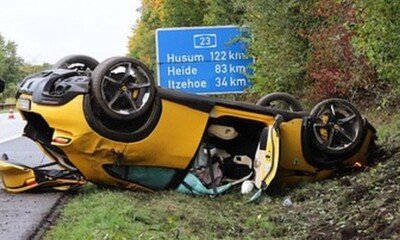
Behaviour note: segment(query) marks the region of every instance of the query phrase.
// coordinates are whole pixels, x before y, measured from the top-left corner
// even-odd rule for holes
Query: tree
[[[249,47],[250,55],[255,57],[256,61],[253,67],[255,75],[252,78],[254,91],[261,93],[279,91],[286,91],[295,94],[302,92],[298,90],[304,89],[305,83],[308,43],[303,34],[303,30],[307,24],[307,18],[304,14],[308,7],[307,1],[283,0],[250,0],[242,3],[245,10],[244,23],[250,27],[253,37]]]
[[[13,96],[15,92],[17,84],[21,79],[23,75],[20,69],[23,64],[23,60],[17,54],[17,44],[12,41],[6,41],[0,34],[0,76],[6,83],[6,89],[3,95],[7,98]]]
[[[357,12],[357,18],[359,19],[359,23],[355,26],[357,34],[353,42],[360,53],[365,55],[373,64],[376,67],[379,74],[385,81],[393,85],[400,92],[400,15],[400,1],[376,0],[355,0]]]
[[[128,47],[129,51],[128,55],[138,59],[145,63],[151,70],[155,71],[156,64],[155,41],[155,30],[162,26],[161,21],[161,10],[164,0],[142,0],[142,6],[140,10],[142,15],[133,30],[133,34],[129,39]]]
[[[207,8],[205,13],[203,21],[205,25],[225,25],[240,24],[243,20],[243,16],[245,12],[243,5],[238,3],[238,1],[226,0],[206,0],[206,4]]]
[[[169,0],[165,0],[162,8],[161,17],[162,27],[182,27],[199,26],[203,25],[203,19],[207,9],[206,0],[189,0],[183,1]]]
[[[307,29],[307,37],[312,47],[309,52],[307,73],[311,83],[311,87],[310,91],[313,95],[314,100],[329,97],[341,97],[367,101],[371,101],[374,97],[372,93],[376,88],[376,75],[374,69],[370,67],[364,56],[355,54],[355,50],[351,43],[355,33],[352,26],[357,24],[354,7],[351,1],[317,0],[313,5],[308,14],[313,17],[313,25]]]
[[[133,34],[129,39],[129,56],[136,58],[144,62],[155,73],[156,66],[155,32],[157,28],[166,27],[173,27],[194,26],[203,25],[203,20],[206,9],[207,9],[205,0],[188,0],[184,1],[168,0],[142,0],[142,7],[140,10],[142,15],[133,30]]]
[[[48,63],[38,64],[32,64],[26,63],[20,67],[20,71],[22,72],[23,76],[27,76],[32,74],[47,70],[50,70],[52,67],[52,65]]]

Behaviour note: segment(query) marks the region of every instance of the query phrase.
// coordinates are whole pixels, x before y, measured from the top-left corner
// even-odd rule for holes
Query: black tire
[[[360,144],[364,137],[364,120],[356,107],[346,100],[334,98],[322,101],[313,108],[310,114],[310,128],[308,129],[313,145],[322,152],[327,154],[332,157],[348,156],[354,154],[358,149],[361,144]],[[341,161],[338,157],[336,161]]]
[[[129,143],[130,142],[140,141],[148,136],[154,129],[156,127],[161,115],[162,110],[161,99],[156,96],[153,101],[152,107],[140,117],[136,119],[124,121],[112,119],[103,113],[98,107],[93,101],[91,95],[85,95],[84,100],[84,114],[87,121],[91,128],[97,133],[106,138],[116,141]]]
[[[290,112],[302,112],[303,108],[298,100],[293,97],[292,95],[285,93],[276,92],[276,93],[267,94],[257,101],[256,105],[263,106],[269,108],[271,108],[285,111]]]
[[[112,57],[100,63],[92,73],[91,90],[95,102],[107,116],[117,120],[131,120],[139,117],[151,107],[155,96],[155,85],[153,77],[149,69],[144,64],[137,60],[126,57]]]
[[[97,60],[89,56],[81,55],[69,55],[59,60],[53,67],[53,69],[75,69],[81,71],[85,71],[89,70],[91,73],[96,68],[99,63]]]

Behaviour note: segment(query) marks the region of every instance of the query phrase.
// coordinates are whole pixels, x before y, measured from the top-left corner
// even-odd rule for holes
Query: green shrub
[[[253,35],[253,39],[250,44],[250,54],[254,56],[256,61],[253,67],[255,73],[252,79],[254,85],[253,90],[257,92],[262,92],[285,91],[293,93],[298,93],[304,91],[308,45],[308,41],[302,36],[303,30],[308,23],[307,18],[304,14],[309,6],[310,1],[278,0],[250,0],[243,4],[245,9],[245,24],[250,27]]]
[[[392,91],[393,86],[400,92],[400,74],[397,69],[400,63],[400,1],[376,0],[259,0],[191,0],[185,1],[161,0],[142,0],[142,15],[135,28],[129,43],[129,55],[138,58],[155,70],[156,66],[154,33],[157,28],[210,25],[225,25],[234,24],[247,26],[251,29],[252,37],[246,40],[249,44],[249,52],[256,60],[253,66],[254,74],[251,78],[253,85],[249,92],[253,96],[276,91],[284,91],[299,96],[307,96],[310,102],[329,97],[342,97],[361,102],[367,105],[378,104],[385,106],[398,96],[398,92]]]
[[[370,61],[375,65],[379,74],[384,80],[393,85],[400,91],[400,1],[380,0],[357,0],[356,2],[357,16],[359,20],[359,23],[356,27],[357,34],[353,42],[360,53],[365,54]]]
[[[307,31],[307,38],[309,39],[311,47],[307,69],[308,76],[311,82],[311,98],[318,100],[323,98],[332,97],[357,98],[357,96],[370,94],[375,88],[377,77],[373,68],[371,68],[365,58],[361,55],[355,54],[355,50],[352,45],[352,39],[354,35],[353,27],[357,22],[354,9],[351,1],[319,0],[314,2],[312,7],[308,13],[312,18],[314,23]]]

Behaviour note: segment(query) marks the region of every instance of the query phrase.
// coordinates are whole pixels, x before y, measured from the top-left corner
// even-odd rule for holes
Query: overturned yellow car
[[[110,58],[101,63],[87,56],[76,55],[66,57],[56,64],[53,70],[41,72],[25,78],[20,85],[17,94],[17,108],[27,123],[23,134],[37,143],[43,151],[59,166],[59,170],[47,170],[47,166],[29,167],[9,162],[5,156],[0,162],[0,171],[5,189],[11,192],[46,189],[67,190],[84,184],[88,181],[98,184],[134,190],[151,191],[173,189],[188,193],[216,195],[224,192],[236,184],[241,184],[244,192],[254,187],[264,192],[273,182],[288,184],[304,181],[313,181],[326,178],[339,169],[366,165],[375,139],[375,130],[350,102],[342,99],[328,99],[317,104],[310,113],[303,111],[301,106],[291,95],[279,93],[267,95],[254,105],[189,94],[156,87],[151,73],[147,67],[135,59],[124,57]]]

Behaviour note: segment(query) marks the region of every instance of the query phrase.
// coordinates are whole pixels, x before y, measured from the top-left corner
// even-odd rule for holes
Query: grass
[[[378,129],[378,133],[377,133],[379,141],[380,141],[381,145],[385,145],[389,144],[394,141],[396,141],[400,139],[400,115],[398,112],[398,114],[391,116],[390,115],[390,119],[386,119],[383,124],[380,125]]]
[[[254,239],[273,234],[273,224],[267,219],[267,214],[264,210],[264,206],[268,204],[266,199],[262,200],[264,204],[254,205],[246,204],[244,198],[237,194],[225,195],[217,198],[203,197],[195,197],[173,192],[166,192],[151,194],[102,189],[90,184],[83,192],[74,197],[63,210],[59,223],[47,234],[46,239],[164,239],[176,238],[187,239],[218,239],[226,237]]]
[[[400,239],[400,135],[400,114],[389,116],[385,114],[367,114],[378,130],[380,148],[374,153],[375,165],[360,171],[346,172],[331,179],[316,183],[304,184],[293,188],[275,189],[254,205],[245,203],[249,196],[242,196],[236,188],[232,193],[215,198],[190,196],[174,192],[165,192],[150,194],[106,189],[91,185],[86,186],[81,192],[73,196],[62,212],[57,224],[47,234],[45,239],[168,239],[172,238],[187,239],[353,239]],[[290,207],[282,207],[282,201],[289,196],[293,203]]]

